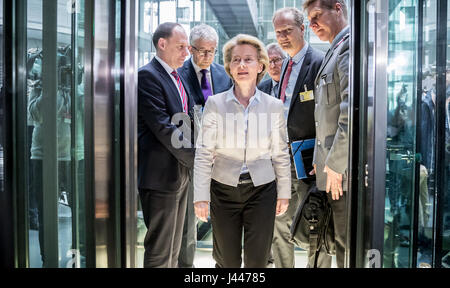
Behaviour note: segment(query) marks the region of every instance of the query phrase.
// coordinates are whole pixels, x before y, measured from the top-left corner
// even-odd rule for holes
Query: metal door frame
[[[447,19],[448,1],[437,1],[437,26],[436,57],[437,65],[436,70],[437,74],[436,85],[436,122],[437,126],[436,141],[436,159],[445,159],[445,125],[441,125],[446,122],[446,113],[445,106],[446,96],[447,42]],[[434,248],[434,267],[442,267],[442,257],[443,219],[443,213],[445,197],[450,197],[450,195],[446,195],[446,181],[450,181],[445,179],[445,161],[436,161],[436,187],[435,200],[436,218],[434,225],[436,229],[434,235],[435,239]]]
[[[351,255],[350,262],[355,264],[350,267],[366,267],[370,256],[371,249],[378,250],[383,265],[383,251],[386,166],[387,98],[388,80],[386,71],[388,55],[388,36],[389,10],[388,1],[377,1],[365,0],[360,8],[360,21],[362,44],[359,50],[354,52],[356,58],[359,52],[361,85],[359,90],[361,103],[359,114],[361,123],[359,131],[359,139],[360,145],[359,159],[352,158],[351,164],[360,171],[352,171],[353,177],[358,179],[359,184],[352,183],[352,190],[357,189],[357,204],[352,202],[351,211],[357,211],[358,219],[353,219],[351,223],[356,231],[352,230],[352,247],[357,250]],[[437,127],[436,148],[436,159],[445,159],[445,126],[441,124],[445,122],[446,113],[445,108],[446,83],[447,21],[447,1],[437,1],[437,27],[436,58],[437,66],[436,95],[445,95],[436,99],[436,123]],[[436,161],[436,184],[435,211],[433,261],[433,267],[442,267],[442,233],[445,186],[445,161]],[[421,90],[423,27],[423,0],[417,0],[418,21],[416,25],[417,37],[417,58],[418,71],[416,78],[416,123],[419,123],[420,117]],[[419,163],[416,162],[415,170],[413,203],[414,207],[412,227],[411,258],[411,266],[416,268],[418,245],[417,241],[418,225],[418,211]],[[416,129],[416,145],[420,136],[420,129]],[[352,19],[354,25],[358,25],[358,19]],[[375,30],[373,42],[369,39]],[[375,5],[370,12],[370,2]],[[369,86],[372,78],[375,85]],[[357,84],[353,84],[353,88],[356,92]],[[358,151],[352,150],[353,156]],[[373,58],[368,57],[373,53]]]
[[[353,25],[359,25],[362,45],[354,55],[359,58],[360,68],[359,72],[360,81],[359,86],[352,87],[354,96],[358,91],[360,104],[359,112],[355,109],[354,114],[359,116],[360,125],[358,130],[359,134],[353,135],[354,141],[359,141],[359,151],[352,150],[351,167],[358,167],[357,171],[352,171],[353,178],[352,189],[357,196],[351,205],[357,216],[352,219],[352,227],[357,231],[351,231],[353,242],[351,247],[355,249],[350,262],[356,267],[369,267],[369,260],[376,256],[382,266],[384,239],[385,175],[386,159],[387,105],[387,98],[388,80],[387,75],[388,43],[388,22],[389,18],[388,11],[389,7],[387,1],[380,1],[364,0],[353,18]]]

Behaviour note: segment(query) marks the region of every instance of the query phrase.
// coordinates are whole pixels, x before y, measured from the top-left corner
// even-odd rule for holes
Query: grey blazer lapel
[[[329,50],[327,52],[320,68],[318,71],[315,81],[316,84],[317,82],[317,81],[323,70],[326,66],[331,58],[334,52],[334,50],[340,45],[336,45],[339,43],[346,37],[347,37],[349,29],[348,27],[347,27],[343,29],[348,31],[347,32],[337,39],[334,39]]]
[[[319,69],[315,79],[314,83],[317,83],[317,81],[321,74],[323,70],[326,66],[331,58],[332,55],[335,47],[331,48],[330,48],[327,52],[320,68]]]

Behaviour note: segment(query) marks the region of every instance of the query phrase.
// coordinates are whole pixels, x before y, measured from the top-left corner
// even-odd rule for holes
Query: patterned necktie
[[[202,74],[201,83],[201,87],[205,102],[207,101],[208,97],[213,95],[212,91],[211,86],[208,80],[207,75],[208,70],[207,69],[203,69],[200,71]]]
[[[183,111],[186,113],[188,113],[188,105],[186,93],[180,78],[176,71],[174,70],[171,74],[176,80],[181,96],[182,103],[183,107]]]
[[[286,88],[287,88],[290,76],[290,75],[292,71],[293,62],[290,58],[288,66],[287,71],[284,77],[281,90],[280,98],[284,104],[285,101],[285,96]]]

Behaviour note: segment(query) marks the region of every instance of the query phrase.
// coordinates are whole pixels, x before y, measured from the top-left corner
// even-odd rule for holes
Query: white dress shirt
[[[276,180],[278,199],[291,199],[291,191],[290,157],[288,151],[286,121],[284,117],[283,104],[280,100],[258,90],[255,95],[252,103],[248,105],[247,120],[245,120],[245,109],[237,100],[232,89],[215,95],[206,102],[202,120],[202,126],[198,137],[194,168],[194,202],[203,201],[210,201],[210,187],[212,179],[229,186],[237,187],[245,163],[254,185],[259,186]],[[247,121],[247,125],[241,124]]]
[[[202,71],[201,73],[202,68],[199,67],[194,61],[192,57],[191,58],[191,62],[193,66],[197,76],[199,82],[200,88],[201,86],[201,82],[203,75]],[[209,72],[206,73],[207,79],[209,81],[212,91],[213,96],[214,94],[214,87],[212,82],[211,71],[211,66],[205,69]]]

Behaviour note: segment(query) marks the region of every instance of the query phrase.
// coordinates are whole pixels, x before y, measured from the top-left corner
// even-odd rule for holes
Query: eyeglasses
[[[238,58],[233,58],[231,62],[231,64],[236,65],[241,65],[242,59],[246,65],[252,64],[254,62],[258,60],[255,59],[250,57],[246,58],[243,58],[243,59],[236,57]]]
[[[276,65],[282,61],[284,60],[281,58],[275,58],[269,61],[269,65]]]
[[[197,51],[200,55],[207,56],[213,56],[217,54],[217,50],[216,49],[212,50],[199,49],[193,46],[191,46],[193,49]]]

